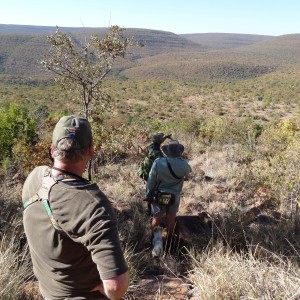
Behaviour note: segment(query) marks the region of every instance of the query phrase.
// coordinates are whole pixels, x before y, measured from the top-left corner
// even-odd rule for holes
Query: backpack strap
[[[35,202],[39,200],[39,198],[38,194],[36,194],[30,198],[23,203],[23,208],[25,209],[30,205]]]
[[[182,179],[184,177],[178,177],[174,172],[172,168],[170,163],[169,162],[167,158],[166,157],[167,164],[170,172],[174,178],[178,179]]]
[[[66,236],[67,235],[60,226],[54,216],[51,209],[49,201],[50,193],[50,192],[52,188],[58,182],[51,175],[50,171],[44,175],[42,179],[42,183],[41,186],[36,194],[32,197],[24,202],[23,206],[25,210],[28,206],[29,206],[37,201],[41,201],[53,226],[55,230],[62,234]]]

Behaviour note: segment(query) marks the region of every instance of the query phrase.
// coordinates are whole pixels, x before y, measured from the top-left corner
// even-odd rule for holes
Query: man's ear
[[[54,151],[54,147],[52,143],[51,146],[49,149],[49,157],[52,162],[54,161],[53,156]]]
[[[54,146],[55,145],[51,144],[50,152],[51,156],[53,155],[55,148],[54,150]]]
[[[91,158],[94,154],[94,149],[92,144],[88,149],[87,152],[87,153]]]

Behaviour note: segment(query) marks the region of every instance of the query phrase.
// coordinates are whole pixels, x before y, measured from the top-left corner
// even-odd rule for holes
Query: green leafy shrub
[[[2,161],[6,158],[11,158],[13,154],[12,150],[15,144],[19,143],[21,141],[26,145],[34,144],[37,141],[36,123],[28,114],[28,110],[24,107],[14,104],[10,104],[1,108],[0,109],[0,160]]]
[[[205,119],[200,123],[199,133],[199,137],[204,143],[208,145],[213,144],[218,144],[222,145],[230,143],[231,144],[239,143],[243,145],[250,145],[252,148],[252,145],[261,134],[263,130],[263,127],[255,123],[251,118],[247,119],[243,119],[228,117],[217,116],[213,116]]]
[[[251,153],[251,160],[244,162],[247,174],[251,174],[251,181],[249,177],[243,181],[245,181],[255,187],[261,186],[266,187],[271,191],[279,205],[283,208],[289,205],[292,193],[298,202],[300,198],[299,179],[299,163],[300,155],[299,134],[300,124],[298,120],[287,118],[275,123],[272,123],[262,131],[256,142],[256,147],[255,151]]]
[[[265,186],[269,186],[278,199],[280,199],[282,206],[286,206],[290,200],[290,196],[293,192],[297,197],[296,201],[299,201],[300,197],[299,181],[300,155],[300,144],[298,138],[297,137],[286,146],[286,149],[274,155],[265,156],[261,156],[261,159],[256,158],[252,165],[252,167],[256,176],[257,180],[263,182]]]
[[[116,162],[130,155],[136,156],[139,151],[139,147],[140,141],[145,140],[148,134],[147,130],[133,126],[131,127],[122,124],[117,127],[106,126],[105,128],[101,123],[93,122],[92,127],[94,133],[94,137],[95,165],[99,165],[111,162]]]
[[[259,142],[261,146],[261,151],[268,155],[274,155],[282,151],[286,150],[289,144],[293,141],[295,137],[299,136],[300,132],[300,123],[297,118],[291,119],[287,118],[280,121],[274,124],[270,124],[262,133],[259,139]]]

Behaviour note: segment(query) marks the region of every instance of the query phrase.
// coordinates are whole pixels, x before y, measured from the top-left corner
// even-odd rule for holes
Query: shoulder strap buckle
[[[23,207],[24,205],[24,209],[38,200],[42,202],[46,212],[55,230],[64,235],[67,235],[59,225],[53,214],[50,206],[49,199],[50,192],[52,188],[57,182],[53,177],[52,178],[50,171],[43,176],[42,180],[42,184],[37,193],[32,197],[28,200],[24,202]]]
[[[30,198],[31,199],[26,200],[23,204],[24,209],[26,208],[33,203],[39,200],[40,199],[38,194],[35,194],[35,195]]]

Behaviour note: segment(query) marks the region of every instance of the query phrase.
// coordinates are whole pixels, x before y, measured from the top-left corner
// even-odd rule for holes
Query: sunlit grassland
[[[112,202],[116,210],[120,226],[120,234],[132,276],[130,291],[133,295],[139,279],[146,273],[165,274],[188,280],[197,299],[299,299],[300,274],[299,269],[300,254],[298,210],[293,208],[299,200],[297,185],[299,180],[300,134],[299,109],[300,91],[299,68],[273,72],[259,77],[245,80],[221,82],[161,80],[122,80],[108,79],[103,84],[108,101],[104,110],[98,103],[93,106],[95,114],[93,118],[96,143],[102,157],[93,166],[93,178]],[[179,215],[197,215],[199,206],[213,217],[213,233],[193,237],[189,242],[179,246],[176,253],[171,253],[160,265],[151,265],[150,239],[151,235],[146,205],[143,201],[145,185],[136,174],[142,155],[139,147],[146,146],[152,133],[157,130],[169,131],[185,145],[185,154],[193,169],[193,176],[185,183]],[[15,164],[12,175],[9,166],[17,162],[12,159],[1,169],[2,187],[0,231],[2,241],[0,247],[0,283],[4,299],[18,299],[25,281],[32,281],[32,272],[28,264],[28,250],[24,245],[19,201],[22,182],[28,170]],[[16,146],[13,152],[19,159],[23,156],[34,165],[38,150],[47,156],[51,127],[61,114],[80,113],[79,101],[70,94],[64,93],[51,83],[43,84],[33,81],[29,84],[25,78],[23,83],[9,80],[0,83],[0,107],[15,103],[28,107],[30,116],[38,120],[39,138],[43,143],[27,152]],[[265,203],[272,203],[265,213],[275,211],[283,217],[278,223],[272,225],[250,224],[243,221],[244,214],[249,209]],[[210,181],[203,180],[203,173],[214,180]],[[34,295],[25,295],[22,299],[34,299]],[[22,173],[19,182],[16,174]]]

